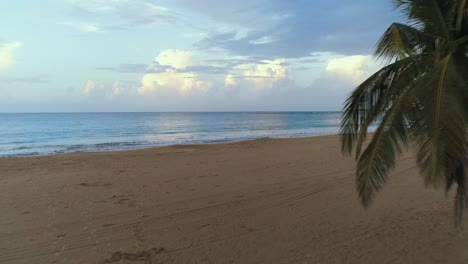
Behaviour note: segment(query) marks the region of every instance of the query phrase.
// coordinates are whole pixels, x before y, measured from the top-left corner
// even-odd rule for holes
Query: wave
[[[34,144],[30,146],[26,146],[24,145],[12,148],[0,148],[0,157],[16,157],[35,156],[61,154],[80,152],[90,152],[111,151],[135,149],[184,144],[200,144],[213,143],[234,142],[238,141],[263,138],[286,137],[292,137],[294,136],[287,133],[266,136],[264,133],[235,133],[228,135],[221,135],[224,133],[218,133],[219,135],[213,134],[207,134],[194,137],[169,140],[135,141],[107,142],[103,143],[87,144],[54,145],[40,145]],[[312,134],[302,134],[311,136]]]

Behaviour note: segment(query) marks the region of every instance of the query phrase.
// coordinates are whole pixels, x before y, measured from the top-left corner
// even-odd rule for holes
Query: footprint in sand
[[[111,183],[107,182],[95,182],[93,183],[82,183],[78,184],[79,186],[86,187],[108,187],[112,185]]]
[[[132,193],[127,193],[125,194],[117,195],[113,195],[110,199],[114,201],[114,204],[120,204],[118,205],[126,204],[131,207],[133,207],[135,206],[135,202],[131,199],[136,197],[136,195]]]
[[[159,248],[153,248],[150,250],[140,251],[133,253],[132,253],[117,251],[112,254],[110,258],[106,259],[103,263],[121,263],[134,262],[153,263],[154,258],[159,254],[165,250],[165,249],[161,247]]]

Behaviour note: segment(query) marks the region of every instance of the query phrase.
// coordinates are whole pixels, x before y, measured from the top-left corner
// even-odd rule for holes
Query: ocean
[[[191,144],[238,141],[261,138],[286,138],[338,134],[342,112],[225,112],[221,113],[207,112],[205,113],[51,113],[29,114],[0,114],[0,157],[44,155],[77,152],[112,151],[181,144]]]

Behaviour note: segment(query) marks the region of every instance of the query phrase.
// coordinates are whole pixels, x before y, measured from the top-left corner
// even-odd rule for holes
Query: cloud
[[[20,47],[22,43],[18,42],[12,42],[1,45],[0,46],[0,71],[5,69],[9,67],[14,61],[14,57],[13,54],[14,50]]]
[[[327,73],[338,76],[346,80],[349,80],[353,85],[357,85],[363,82],[367,78],[374,72],[378,69],[379,65],[373,60],[371,55],[356,55],[352,56],[347,56],[330,60],[327,64],[325,69]]]
[[[141,86],[138,90],[138,93],[142,95],[145,94],[151,94],[157,91],[175,91],[181,95],[188,95],[202,92],[206,92],[213,87],[213,81],[200,79],[198,75],[194,73],[181,73],[173,72],[167,71],[169,72],[162,73],[148,74],[144,75],[141,82]]]
[[[206,92],[213,87],[213,81],[201,78],[199,74],[186,70],[192,64],[191,60],[192,56],[191,52],[171,49],[160,52],[159,54],[154,60],[151,69],[157,68],[159,66],[169,66],[172,68],[167,68],[162,72],[145,74],[142,79],[141,86],[138,90],[138,94],[151,94],[157,91],[175,91],[181,95],[188,95],[202,92]]]
[[[189,72],[194,72],[202,74],[209,74],[213,75],[220,74],[226,74],[231,68],[231,66],[225,66],[203,65],[190,65],[183,68],[176,69],[172,66],[168,65],[161,65],[159,62],[155,61],[150,64],[121,64],[115,67],[99,67],[96,69],[102,70],[113,71],[121,73],[160,73],[165,72],[168,70],[184,73]]]
[[[83,91],[83,95],[85,96],[89,96],[93,91],[96,87],[96,82],[92,80],[88,80],[85,85]]]
[[[264,44],[268,44],[276,41],[275,39],[270,36],[263,36],[257,39],[254,39],[249,41],[250,44],[254,44],[259,45]]]
[[[151,64],[123,64],[117,67],[105,69],[123,72],[142,73],[139,84],[132,86],[133,95],[145,102],[152,101],[162,108],[148,108],[152,110],[165,111],[180,111],[251,110],[340,110],[343,101],[348,93],[360,82],[376,69],[375,63],[370,55],[357,55],[347,56],[330,53],[317,53],[305,58],[297,59],[289,59],[279,58],[271,60],[257,60],[240,56],[235,56],[218,59],[199,61],[194,60],[195,55],[191,51],[172,49],[159,52]],[[120,83],[115,82],[107,86],[106,95],[124,98]],[[303,70],[298,74],[297,69],[301,65],[314,65],[311,69]]]
[[[102,28],[98,25],[94,23],[75,23],[66,22],[62,23],[57,23],[68,27],[73,28],[86,33],[99,33],[103,32]]]
[[[95,33],[102,32],[101,28],[98,26],[94,24],[82,24],[84,25],[80,25],[79,29],[85,32],[90,32]]]
[[[281,5],[281,1],[259,0],[244,0],[230,1],[208,0],[199,1],[187,0],[172,0],[171,2],[178,8],[194,12],[210,19],[218,24],[223,24],[231,27],[235,27],[241,29],[246,29],[250,30],[254,28],[257,29],[270,27],[288,15],[288,12],[280,12],[277,10],[272,10],[267,6],[276,5]]]
[[[97,69],[101,70],[112,71],[120,73],[163,73],[168,71],[182,73],[196,73],[200,75],[216,75],[225,76],[241,68],[253,71],[256,69],[251,69],[249,68],[260,66],[259,71],[263,67],[272,67],[272,65],[268,66],[262,66],[259,65],[274,64],[276,63],[282,66],[288,66],[284,61],[262,60],[239,56],[228,56],[222,59],[208,59],[194,62],[192,59],[193,55],[192,52],[174,49],[169,49],[159,53],[151,63],[147,64],[140,63],[130,64],[120,64],[116,66],[106,67],[98,67]],[[252,74],[250,78],[255,78]],[[262,77],[266,77],[269,75],[265,75]]]
[[[212,88],[232,87],[242,86],[249,88],[271,88],[278,82],[288,78],[288,65],[284,59],[266,60],[257,61],[253,60],[234,59],[236,62],[226,63],[230,60],[219,60],[214,63],[225,63],[227,64],[223,66],[205,65],[198,65],[192,61],[192,52],[171,49],[160,52],[151,65],[145,68],[152,71],[142,77],[141,85],[138,90],[138,94],[152,94],[158,92],[163,92],[174,91],[180,95],[187,95],[199,93],[205,93]],[[222,76],[214,77],[217,75],[224,75],[224,80],[218,80]],[[221,85],[216,87],[216,83]]]
[[[106,98],[121,97],[124,95],[136,94],[135,90],[138,85],[135,81],[122,80],[110,81],[100,81],[88,80],[85,85],[83,89],[83,95],[86,97],[99,99]]]
[[[312,1],[306,0],[283,1],[255,0],[222,1],[214,0],[195,1],[187,0],[175,0],[156,5],[153,0],[67,0],[71,17],[85,25],[79,30],[97,31],[130,29],[135,27],[173,26],[180,26],[197,32],[203,39],[196,43],[195,47],[207,51],[224,51],[232,55],[239,55],[255,57],[260,59],[287,58],[298,58],[307,56],[314,52],[332,52],[349,55],[369,53],[375,43],[383,32],[393,21],[398,20],[396,14],[391,13],[391,7],[374,0],[342,1],[316,0]]]
[[[73,27],[81,31],[86,30],[90,32],[110,30],[124,30],[142,26],[149,27],[163,25],[180,23],[180,16],[168,8],[156,4],[151,0],[67,0],[69,16],[77,20],[84,21],[94,20],[98,23],[92,23],[82,22],[81,26]]]
[[[257,64],[251,64],[239,65],[238,68],[242,70],[242,76],[248,81],[258,88],[265,88],[272,87],[272,83],[288,78],[288,67],[284,64],[286,60],[282,59],[276,59],[274,60],[264,60]]]
[[[150,97],[146,96],[141,98],[141,104],[147,103],[148,111],[261,111],[332,111],[341,110],[342,105],[347,93],[354,87],[348,81],[341,79],[337,79],[327,75],[318,80],[314,81],[303,87],[298,86],[293,80],[287,79],[283,79],[273,83],[271,89],[255,89],[250,82],[244,79],[236,77],[238,84],[229,88],[225,87],[218,89],[213,88],[209,93],[200,93],[196,96],[184,97],[176,96],[175,94],[161,93],[154,97]]]
[[[203,74],[207,74],[216,75],[220,74],[222,75],[227,73],[230,69],[230,67],[224,66],[204,65],[191,65],[193,66],[189,66],[182,70],[179,70],[179,72],[195,72]]]
[[[113,86],[112,95],[115,96],[119,96],[121,93],[121,88],[122,84],[118,81],[114,82]]]
[[[16,84],[34,84],[47,83],[50,81],[40,76],[35,76],[37,77],[0,77],[0,81],[1,83]]]
[[[183,69],[189,66],[190,64],[191,59],[192,55],[191,52],[187,51],[183,51],[175,49],[171,49],[160,52],[160,53],[155,59],[155,61],[159,63],[159,65],[168,66],[170,66],[176,69]]]
[[[154,65],[140,64],[121,64],[115,67],[99,67],[96,69],[102,70],[113,71],[121,73],[148,73],[152,72],[151,66],[152,67],[154,67]]]
[[[235,77],[233,76],[235,75],[230,74],[226,76],[224,81],[224,85],[225,87],[229,87],[236,86],[238,83]]]
[[[207,51],[224,51],[232,55],[238,55],[249,56],[262,59],[283,58],[298,58],[305,57],[315,52],[330,52],[348,55],[369,53],[380,36],[392,21],[398,20],[396,16],[390,12],[392,7],[375,0],[337,1],[320,0],[270,1],[266,4],[261,0],[251,0],[238,3],[231,1],[231,7],[224,12],[232,12],[232,15],[218,16],[212,14],[219,9],[216,4],[212,6],[207,3],[196,3],[197,7],[191,7],[210,17],[218,24],[236,22],[248,28],[246,29],[229,28],[216,30],[194,45],[199,49]],[[259,27],[256,22],[257,17],[270,17],[269,23],[262,23]],[[233,10],[243,10],[237,13]]]
[[[365,68],[366,64],[370,61],[371,56],[356,55],[354,56],[348,56],[340,58],[333,59],[329,61],[327,65],[325,70],[331,74],[335,74],[343,78],[350,80],[353,84],[357,84],[363,81],[367,76],[368,78],[369,72]]]
[[[138,94],[152,94],[158,92],[165,92],[172,91],[184,96],[199,93],[205,93],[209,90],[215,87],[216,82],[221,85],[221,80],[216,81],[211,75],[224,75],[224,87],[233,87],[241,85],[245,87],[254,88],[272,88],[275,83],[288,78],[288,66],[284,59],[255,61],[255,63],[251,60],[237,60],[243,64],[226,66],[198,65],[192,61],[192,53],[188,51],[171,49],[160,52],[151,65],[145,68],[151,71],[143,76],[141,81],[141,85],[138,90]],[[240,82],[236,78],[240,78],[244,81]],[[211,78],[206,77],[210,75]]]

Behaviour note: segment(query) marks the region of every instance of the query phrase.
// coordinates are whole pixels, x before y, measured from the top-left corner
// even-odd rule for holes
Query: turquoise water
[[[39,114],[0,114],[0,157],[15,156],[25,156],[76,152],[121,150],[179,144],[207,143],[236,141],[259,138],[300,137],[339,133],[339,127],[341,112],[236,112],[234,113],[61,113]]]

